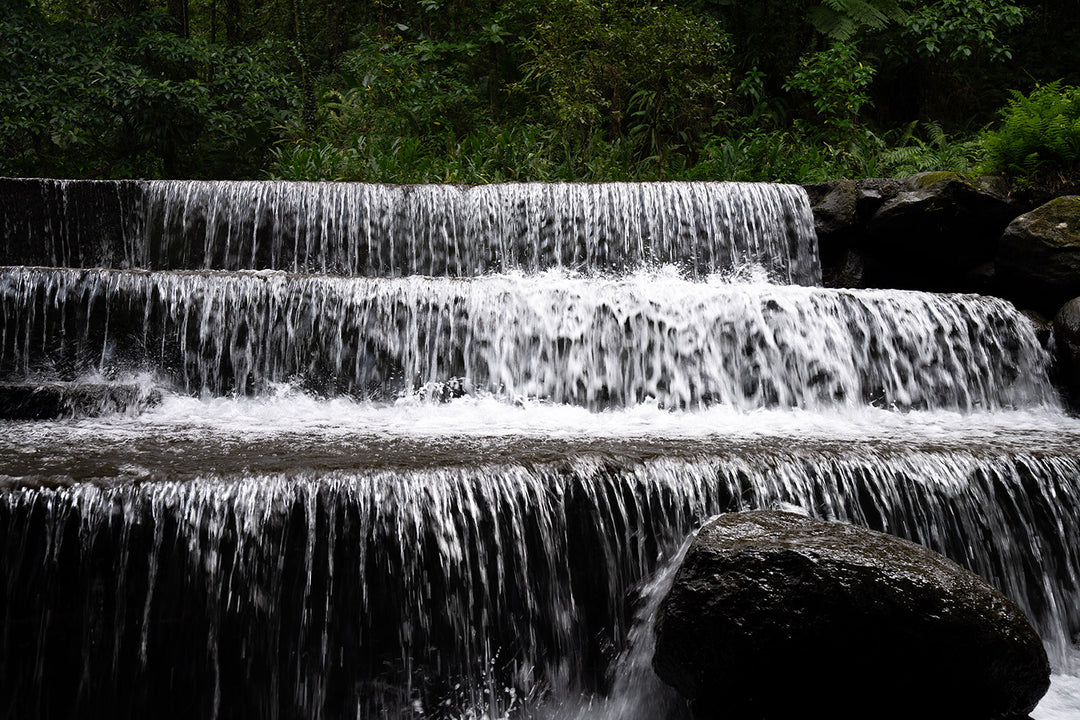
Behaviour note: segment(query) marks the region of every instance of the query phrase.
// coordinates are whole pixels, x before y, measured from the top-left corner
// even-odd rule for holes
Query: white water
[[[152,535],[161,532],[160,519],[176,517],[186,550],[150,554],[152,564],[195,568],[211,587],[205,664],[230,651],[215,635],[239,617],[264,617],[242,635],[252,648],[268,642],[337,647],[336,625],[313,614],[296,627],[263,599],[287,581],[272,561],[285,542],[280,523],[292,507],[303,509],[298,539],[309,544],[301,577],[328,578],[338,590],[325,596],[327,614],[365,617],[365,608],[390,601],[399,615],[384,618],[417,665],[433,662],[421,648],[443,633],[459,639],[452,666],[462,675],[461,713],[537,702],[557,717],[639,718],[641,682],[626,684],[626,673],[641,673],[647,658],[632,653],[613,665],[613,693],[590,699],[574,688],[589,660],[579,653],[586,606],[599,601],[616,624],[604,631],[613,643],[631,628],[617,601],[702,519],[723,509],[796,505],[823,517],[856,521],[915,539],[973,567],[1023,604],[1048,640],[1059,672],[1047,707],[1068,706],[1068,631],[1077,618],[1080,506],[1069,484],[1080,472],[1073,448],[1080,439],[1080,423],[1051,410],[985,413],[864,411],[860,413],[736,412],[724,408],[689,414],[642,406],[609,414],[556,405],[511,406],[497,400],[465,398],[438,406],[410,400],[386,407],[341,400],[326,403],[285,391],[277,397],[239,400],[169,397],[160,408],[134,418],[5,424],[0,454],[9,470],[23,464],[49,476],[9,477],[7,482],[32,485],[9,497],[9,512],[28,523],[32,506],[56,513],[53,554],[111,542],[117,509]],[[146,646],[162,596],[174,592],[113,558],[112,593],[134,584],[150,583],[143,611],[123,626]],[[594,519],[591,571],[604,590],[599,594],[567,576],[575,546],[584,542],[568,520],[583,511]],[[280,703],[294,695],[279,684],[299,684],[312,714],[326,701],[317,679],[332,669],[317,657],[273,681]],[[119,649],[106,642],[100,649],[83,648],[87,671],[105,685],[116,681],[100,669]],[[4,563],[15,583],[35,566],[36,556],[8,555]],[[118,471],[110,482],[45,489],[88,472],[103,480],[112,462]],[[66,546],[59,531],[70,518],[82,518],[79,545]],[[36,666],[6,655],[0,670],[24,677]],[[516,652],[487,644],[499,637],[516,637]],[[49,656],[40,656],[32,677],[43,684]],[[353,511],[361,525],[350,532],[341,524]],[[405,584],[388,596],[382,576]],[[349,564],[368,568],[369,580],[350,574]],[[349,551],[330,551],[336,541],[351,536]],[[473,673],[489,666],[500,670],[496,678]],[[1031,584],[1039,576],[1055,579],[1052,585]],[[1065,524],[1045,525],[1047,512]],[[100,589],[77,602],[95,603]],[[516,684],[505,684],[509,661]],[[163,650],[150,641],[148,658]]]
[[[533,271],[549,267],[624,271],[646,263],[681,263],[696,273],[707,273],[755,262],[767,265],[777,281],[814,283],[820,279],[816,253],[807,252],[814,229],[806,226],[803,194],[795,187],[711,183],[508,184],[475,187],[241,182],[235,183],[151,182],[146,195],[145,224],[134,233],[137,238],[153,237],[160,230],[181,237],[184,258],[202,257],[203,267],[305,269],[353,275],[472,275],[517,268]],[[131,257],[133,266],[155,266],[143,246]]]
[[[695,412],[661,410],[655,403],[600,414],[579,407],[532,401],[508,403],[497,397],[464,397],[440,404],[409,396],[391,404],[315,398],[283,385],[275,396],[201,399],[167,394],[161,406],[134,416],[119,415],[53,423],[11,423],[6,427],[5,446],[35,457],[35,468],[58,481],[65,476],[61,470],[49,475],[46,457],[56,457],[58,469],[94,450],[111,448],[121,455],[133,446],[200,444],[207,453],[215,442],[224,447],[239,443],[283,443],[293,450],[278,461],[285,470],[291,461],[301,466],[312,453],[328,459],[340,452],[347,467],[376,466],[383,458],[369,462],[353,448],[382,444],[424,444],[440,464],[447,458],[434,452],[444,443],[465,445],[495,453],[512,452],[517,443],[528,442],[540,452],[545,445],[644,452],[653,446],[661,451],[678,444],[686,455],[717,447],[790,447],[798,444],[837,449],[852,446],[883,450],[969,451],[979,454],[1001,455],[1031,453],[1049,456],[1071,456],[1080,440],[1080,422],[1052,408],[975,413],[943,410],[902,413],[873,407],[811,412],[801,410],[740,412],[723,406]],[[405,463],[422,467],[431,465],[420,455]],[[473,463],[477,457],[467,454],[460,462]]]
[[[742,282],[691,282],[670,271],[615,278],[585,278],[556,273],[486,277],[471,280],[426,278],[378,279],[257,273],[195,273],[0,268],[0,298],[6,306],[0,363],[26,375],[46,373],[56,363],[56,345],[64,363],[85,369],[106,367],[163,368],[187,392],[265,391],[271,383],[300,378],[317,392],[386,397],[415,392],[432,383],[459,382],[464,389],[603,409],[654,401],[669,409],[722,405],[745,410],[768,407],[857,408],[869,402],[885,406],[972,409],[1023,407],[1051,403],[1047,357],[1030,324],[1007,302],[987,297],[888,291],[848,291]]]

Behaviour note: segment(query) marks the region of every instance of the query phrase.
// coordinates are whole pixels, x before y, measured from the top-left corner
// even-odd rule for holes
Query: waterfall
[[[675,264],[696,277],[757,263],[777,281],[812,284],[820,281],[820,266],[805,194],[797,187],[736,183],[609,183],[600,185],[516,183],[477,187],[437,185],[400,186],[336,183],[230,182],[170,181],[110,183],[0,180],[0,187],[31,205],[29,213],[11,213],[0,226],[9,249],[6,263],[75,266],[92,264],[153,269],[264,269],[371,276],[429,275],[468,276],[513,270],[532,271],[550,268],[622,272],[646,265]]]
[[[686,709],[650,676],[648,622],[686,538],[709,516],[740,509],[786,507],[899,535],[935,549],[980,574],[1021,605],[1048,646],[1056,672],[1049,708],[1070,705],[1080,621],[1080,422],[1063,413],[1049,379],[1050,359],[1025,317],[1005,301],[981,296],[822,288],[810,208],[798,187],[723,183],[521,184],[473,187],[336,184],[2,180],[0,190],[24,200],[0,208],[5,247],[0,275],[0,385],[136,384],[142,403],[106,416],[0,421],[0,709],[14,717],[547,718],[554,720],[682,720]]]
[[[993,298],[871,291],[842,291],[764,284],[707,284],[654,274],[615,279],[584,279],[553,275],[491,276],[469,280],[428,278],[380,279],[271,274],[198,273],[14,268],[0,271],[0,295],[7,306],[0,367],[39,376],[60,357],[69,374],[127,364],[130,372],[174,367],[174,384],[188,392],[254,392],[296,377],[318,390],[387,399],[419,391],[425,385],[454,382],[474,390],[599,408],[655,401],[673,409],[723,404],[743,409],[779,406],[811,408],[874,402],[901,407],[993,408],[1051,402],[1046,356],[1028,322],[1009,304]]]
[[[865,448],[856,459],[840,453],[775,451],[711,457],[659,458],[632,463],[584,457],[567,463],[393,471],[278,474],[126,484],[19,488],[4,492],[5,530],[2,541],[9,618],[0,673],[43,695],[25,698],[19,716],[30,716],[64,687],[88,709],[121,702],[124,685],[137,677],[152,685],[161,669],[189,664],[190,682],[201,692],[193,714],[236,713],[255,701],[305,717],[369,702],[368,692],[382,684],[403,693],[402,673],[419,671],[428,680],[482,688],[482,670],[528,675],[528,682],[567,692],[590,673],[607,646],[618,647],[629,627],[623,603],[634,584],[704,518],[721,511],[792,504],[823,517],[853,521],[910,538],[966,562],[1017,600],[1043,631],[1076,626],[1080,532],[1047,520],[1080,516],[1080,503],[1071,486],[1080,469],[1077,459],[979,456],[972,452],[879,454]],[[109,631],[104,636],[93,620],[106,608]],[[52,677],[55,667],[77,666],[67,679]],[[407,717],[412,704],[399,695],[397,711]],[[53,569],[44,585],[34,579],[44,566]],[[63,642],[40,643],[63,627]],[[242,678],[263,678],[257,686],[235,683]]]

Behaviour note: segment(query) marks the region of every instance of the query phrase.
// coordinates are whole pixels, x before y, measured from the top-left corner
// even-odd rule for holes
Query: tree
[[[731,49],[728,38],[717,22],[673,6],[640,5],[632,2],[597,2],[593,0],[555,0],[527,44],[532,57],[524,67],[545,100],[545,107],[565,134],[575,142],[586,146],[597,134],[608,142],[628,138],[640,152],[653,156],[660,165],[671,146],[688,145],[717,128],[723,121],[722,111],[729,94]]]
[[[261,165],[273,133],[297,109],[296,93],[288,77],[275,72],[268,58],[249,48],[222,48],[205,42],[186,39],[170,31],[172,19],[157,10],[133,18],[78,22],[49,20],[38,9],[26,8],[0,19],[0,44],[9,49],[0,59],[0,174],[82,177],[227,177],[248,175]]]

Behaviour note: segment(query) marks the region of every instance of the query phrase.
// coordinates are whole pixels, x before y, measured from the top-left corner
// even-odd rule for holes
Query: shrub
[[[651,157],[658,169],[666,165],[668,152],[692,146],[723,123],[723,109],[730,92],[730,65],[732,49],[727,35],[715,20],[674,6],[639,5],[627,2],[598,2],[594,0],[555,0],[527,46],[533,58],[525,64],[529,79],[521,87],[535,86],[546,100],[544,104],[563,137],[585,151],[598,137],[614,145],[629,142],[637,157]]]
[[[835,139],[845,139],[855,137],[858,131],[860,111],[870,105],[869,87],[876,68],[859,60],[859,49],[855,43],[835,41],[825,50],[807,54],[800,58],[800,66],[787,80],[784,86],[787,90],[800,92],[809,98],[824,129]]]
[[[155,10],[135,17],[96,22],[53,21],[34,8],[28,7],[0,17],[0,112],[0,174],[66,177],[248,177],[258,169],[278,127],[293,115],[299,103],[289,77],[277,73],[270,48],[224,48],[204,41],[186,39],[164,30],[170,18]]]

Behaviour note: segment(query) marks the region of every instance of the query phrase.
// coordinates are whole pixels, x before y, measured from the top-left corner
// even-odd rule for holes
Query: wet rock
[[[1053,326],[1054,347],[1056,358],[1056,378],[1074,408],[1080,407],[1080,296],[1065,303],[1054,317]]]
[[[999,177],[969,177],[956,172],[921,173],[904,179],[840,180],[803,186],[811,202],[819,242],[824,284],[831,287],[890,287],[939,291],[990,292],[994,290],[993,262],[998,239],[1010,220],[1024,210],[1010,196],[1008,185]]]
[[[832,287],[843,286],[852,281],[858,282],[858,276],[852,277],[850,270],[844,270],[853,264],[861,264],[861,260],[853,257],[850,250],[859,226],[857,211],[858,188],[854,180],[837,180],[804,186],[811,204],[825,284]]]
[[[828,287],[863,287],[864,260],[857,248],[867,220],[884,202],[896,196],[904,187],[901,181],[889,179],[863,179],[858,181],[838,180],[804,186],[811,203],[823,272],[823,284]]]
[[[905,191],[906,185],[903,180],[888,178],[869,178],[858,181],[857,202],[857,211],[860,219],[864,221],[868,219],[886,202],[894,198],[901,192]]]
[[[1046,349],[1050,349],[1050,341],[1053,334],[1051,323],[1040,313],[1034,310],[1027,309],[1021,310],[1021,314],[1028,320],[1040,344]]]
[[[867,286],[939,291],[978,291],[978,269],[994,259],[997,238],[1016,212],[1005,191],[990,179],[973,180],[957,173],[924,173],[904,179],[904,190],[882,203],[867,222],[860,248],[867,260]]]
[[[29,383],[0,383],[0,419],[40,420],[73,417],[93,417],[120,412],[140,412],[161,402],[161,391],[134,384],[106,383]]]
[[[823,263],[823,283],[824,287],[841,288],[857,288],[864,287],[863,280],[865,273],[864,261],[862,255],[852,248],[846,248],[837,256],[833,257],[829,263]]]
[[[848,232],[852,229],[857,219],[856,211],[857,207],[858,187],[856,181],[846,180],[838,180],[804,186],[810,199],[815,221],[815,229],[819,237],[834,237],[839,233]]]
[[[1069,299],[1080,295],[1080,196],[1067,196],[1054,199],[1048,203],[1018,217],[1009,224],[1002,235],[995,261],[998,280],[1004,294],[1015,302],[1032,307],[1048,315],[1053,313]]]
[[[728,719],[817,717],[890,719],[945,718],[956,720],[1022,716],[1032,709],[1048,687],[1050,667],[1040,640],[1017,606],[975,575],[930,550],[895,537],[844,524],[826,522],[776,510],[726,514],[702,529],[691,547],[657,616],[654,667],[658,675],[692,701],[695,717]]]

